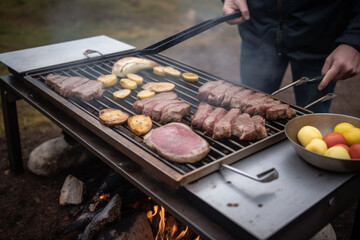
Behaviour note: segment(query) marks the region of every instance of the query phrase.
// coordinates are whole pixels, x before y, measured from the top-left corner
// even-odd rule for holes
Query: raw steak
[[[191,127],[195,129],[199,129],[201,128],[204,121],[208,116],[214,109],[214,107],[205,102],[200,102],[196,111],[191,120]]]
[[[209,145],[204,139],[199,136],[188,126],[184,124],[180,123],[171,123],[164,126],[153,129],[144,137],[144,143],[151,149],[157,152],[161,156],[168,160],[181,163],[193,163],[198,161],[202,159],[207,155],[210,150]]]
[[[241,112],[240,109],[236,109],[234,108],[227,112],[226,115],[216,122],[214,128],[212,137],[213,139],[230,138],[232,133],[232,125],[235,121],[238,116]]]
[[[101,97],[104,91],[104,85],[100,82],[94,80],[90,80],[84,84],[74,88],[70,91],[69,96],[73,96],[79,98],[83,100],[88,101]]]

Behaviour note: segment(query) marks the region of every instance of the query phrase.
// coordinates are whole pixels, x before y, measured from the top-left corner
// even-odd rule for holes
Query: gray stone
[[[83,182],[78,179],[74,176],[68,175],[63,184],[59,200],[60,205],[68,205],[72,204],[76,205],[81,203],[83,199]]]
[[[44,176],[53,176],[64,170],[82,163],[89,159],[92,155],[87,151],[79,144],[69,145],[65,140],[63,136],[46,141],[37,147],[30,153],[29,160],[27,165],[29,170],[33,173],[37,175]]]
[[[336,234],[331,224],[327,224],[327,225],[311,238],[310,240],[336,240],[337,238]]]

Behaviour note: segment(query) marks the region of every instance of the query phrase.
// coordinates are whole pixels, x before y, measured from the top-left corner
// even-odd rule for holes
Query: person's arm
[[[351,20],[341,36],[335,42],[340,45],[328,56],[322,69],[322,74],[325,75],[323,81],[318,85],[318,89],[321,90],[325,88],[331,81],[335,81],[342,80],[352,77],[360,73],[360,1],[353,1],[354,5],[352,9],[353,9],[353,15]]]
[[[247,3],[247,0],[225,0],[224,2],[223,9],[223,13],[225,14],[229,14],[240,10],[241,14],[242,12],[242,17],[238,18],[228,21],[229,24],[239,24],[245,21],[250,19],[250,15]]]

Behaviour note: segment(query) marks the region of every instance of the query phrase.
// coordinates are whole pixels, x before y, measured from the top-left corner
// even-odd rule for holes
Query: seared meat
[[[147,98],[134,102],[133,107],[136,113],[141,114],[144,106],[146,103],[157,100],[173,100],[178,98],[176,93],[172,92],[165,92],[157,94],[155,96],[148,98]]]
[[[245,100],[247,96],[253,94],[253,91],[249,89],[246,89],[246,90],[235,93],[231,99],[230,103],[230,107],[233,108],[240,108],[242,102],[244,98]]]
[[[182,103],[182,101],[176,99],[174,100],[162,100],[161,99],[162,103],[156,105],[152,111],[152,115],[151,116],[154,121],[160,121],[160,120],[162,113],[163,109],[167,106],[173,104]]]
[[[212,105],[217,106],[218,106],[222,103],[224,96],[226,90],[234,86],[233,84],[226,82],[224,82],[224,83],[218,86],[211,90],[211,91],[208,96],[207,102]]]
[[[238,92],[245,90],[245,89],[239,86],[234,86],[230,88],[225,91],[223,100],[221,104],[221,107],[226,107],[230,105],[231,98]]]
[[[205,102],[200,102],[200,103],[196,111],[191,120],[191,127],[195,129],[200,129],[202,126],[204,121],[208,116],[214,109],[214,107]]]
[[[224,80],[220,80],[218,81],[210,81],[204,84],[199,88],[198,93],[198,99],[201,101],[207,101],[209,95],[212,90],[221,85],[225,82]]]
[[[174,122],[180,122],[183,117],[190,114],[190,106],[188,103],[182,102],[183,103],[172,104],[168,105],[163,109],[160,120],[160,123],[165,124],[163,123]]]
[[[240,109],[236,109],[234,108],[227,112],[226,115],[216,122],[214,128],[212,138],[215,139],[226,138],[230,138],[232,133],[232,125],[235,121],[238,116],[241,112]]]
[[[296,114],[295,110],[291,109],[289,105],[287,104],[280,104],[267,109],[266,114],[266,119],[269,120],[274,120],[288,118],[292,118],[296,116]]]
[[[258,115],[254,115],[256,116],[252,116],[251,118],[253,121],[255,125],[256,135],[256,139],[258,139],[259,140],[267,137],[268,132],[265,127],[265,119],[262,117]]]
[[[218,107],[212,111],[204,121],[202,127],[203,131],[204,129],[204,134],[212,135],[213,133],[214,127],[216,122],[222,118],[227,112],[224,108]]]
[[[49,74],[45,79],[45,83],[52,88],[58,93],[64,97],[68,97],[73,96],[82,99],[86,101],[92,100],[92,99],[101,97],[103,93],[103,84],[87,78],[79,76],[73,77],[62,76],[60,75]]]
[[[159,104],[164,102],[164,100],[154,100],[156,101],[151,101],[147,103],[144,104],[144,106],[142,110],[142,114],[148,116],[152,116],[153,109]]]
[[[83,100],[88,101],[101,97],[104,91],[104,85],[100,82],[98,82],[94,80],[90,80],[84,84],[74,88],[70,90],[69,96],[73,96],[79,98]]]
[[[151,149],[157,152],[161,156],[171,161],[182,163],[193,163],[198,161],[202,159],[207,155],[210,150],[209,145],[206,141],[194,132],[192,130],[189,126],[181,123],[171,123],[164,126],[151,130],[144,138],[144,143]]]
[[[240,140],[252,140],[256,139],[257,135],[255,127],[255,125],[249,114],[245,113],[239,115],[232,126],[232,135],[237,136],[238,136]]]

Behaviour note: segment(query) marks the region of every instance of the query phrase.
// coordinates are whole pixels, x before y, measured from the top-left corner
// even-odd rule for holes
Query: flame
[[[147,216],[151,223],[153,218],[157,213],[158,211],[158,205],[154,205],[154,212],[153,214],[151,210],[147,212]]]
[[[101,201],[107,199],[109,196],[110,198],[110,193],[105,193],[107,194],[103,194],[99,196],[99,201]]]
[[[153,211],[148,211],[147,214],[148,219],[152,222],[154,217],[158,214],[159,214],[160,218],[158,226],[158,231],[155,240],[179,240],[184,239],[185,236],[188,231],[188,225],[183,231],[182,230],[178,236],[175,236],[176,233],[178,229],[178,227],[176,223],[172,224],[170,223],[171,226],[166,226],[166,223],[170,224],[169,223],[169,220],[167,223],[166,221],[165,214],[165,208],[161,206],[160,207],[160,211],[158,205],[154,205],[153,207]],[[193,240],[200,240],[200,236],[198,236]]]

